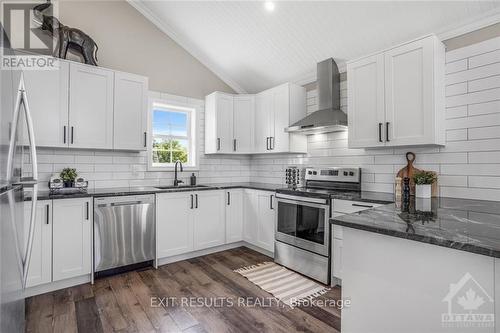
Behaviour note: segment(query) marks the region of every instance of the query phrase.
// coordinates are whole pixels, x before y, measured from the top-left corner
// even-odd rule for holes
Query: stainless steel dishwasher
[[[152,194],[148,195],[124,196],[95,198],[94,207],[94,273],[112,273],[113,269],[151,261],[155,259],[155,198]]]

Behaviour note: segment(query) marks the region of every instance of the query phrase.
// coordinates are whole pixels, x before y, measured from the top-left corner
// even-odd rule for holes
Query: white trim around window
[[[187,136],[168,136],[171,138],[184,139],[189,142],[188,153],[189,164],[183,164],[184,170],[193,171],[199,170],[199,139],[200,128],[199,128],[201,109],[203,107],[198,104],[186,102],[165,98],[152,96],[149,98],[148,113],[148,132],[147,171],[174,171],[174,164],[157,165],[153,163],[153,141],[154,137],[153,128],[153,111],[160,109],[170,110],[182,112],[186,112],[188,116],[188,123],[189,123]]]

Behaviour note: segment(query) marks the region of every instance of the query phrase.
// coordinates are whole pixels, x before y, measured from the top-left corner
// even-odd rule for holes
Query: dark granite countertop
[[[174,192],[191,191],[198,191],[220,189],[244,188],[269,191],[273,191],[282,186],[273,184],[257,183],[247,182],[249,183],[227,183],[207,184],[203,184],[195,188],[189,187],[165,188],[163,189],[151,186],[141,187],[102,188],[100,189],[90,189],[85,192],[69,193],[51,193],[47,190],[39,191],[37,196],[38,200],[64,199],[88,197],[100,197],[113,196],[134,195],[149,194]],[[26,192],[24,197],[25,201],[30,201],[31,197],[30,192]]]
[[[474,253],[493,257],[500,258],[500,202],[449,198],[417,199],[412,198],[409,204],[405,205],[394,203],[352,214],[340,216],[330,220],[332,224],[426,243]]]

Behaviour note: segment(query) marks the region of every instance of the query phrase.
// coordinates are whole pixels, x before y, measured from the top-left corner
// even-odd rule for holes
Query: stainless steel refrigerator
[[[32,247],[38,186],[37,182],[38,178],[35,141],[28,100],[29,92],[25,91],[22,71],[0,68],[0,332],[24,332],[25,320],[25,302],[24,295]],[[31,207],[30,222],[25,224],[24,217],[23,191],[29,186],[33,192]],[[29,147],[22,147],[17,144],[17,139],[25,129],[29,139]],[[13,54],[11,49],[5,43],[0,46],[0,62],[7,54]],[[29,179],[23,176],[22,166],[27,160],[31,165],[31,173]],[[27,155],[23,152],[29,151]]]

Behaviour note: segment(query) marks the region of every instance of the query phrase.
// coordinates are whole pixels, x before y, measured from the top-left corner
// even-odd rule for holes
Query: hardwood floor
[[[26,311],[27,315],[26,332],[138,332],[186,332],[336,332],[340,332],[340,310],[334,307],[300,306],[292,309],[288,307],[268,302],[270,295],[232,270],[272,259],[247,248],[242,247],[162,266],[158,268],[127,273],[97,280],[94,285],[86,284],[37,296],[27,299]],[[327,300],[340,300],[340,288],[334,288],[318,299]],[[238,306],[237,299],[243,299],[247,306]],[[260,300],[263,306],[251,306]],[[233,306],[227,302],[233,299]]]

